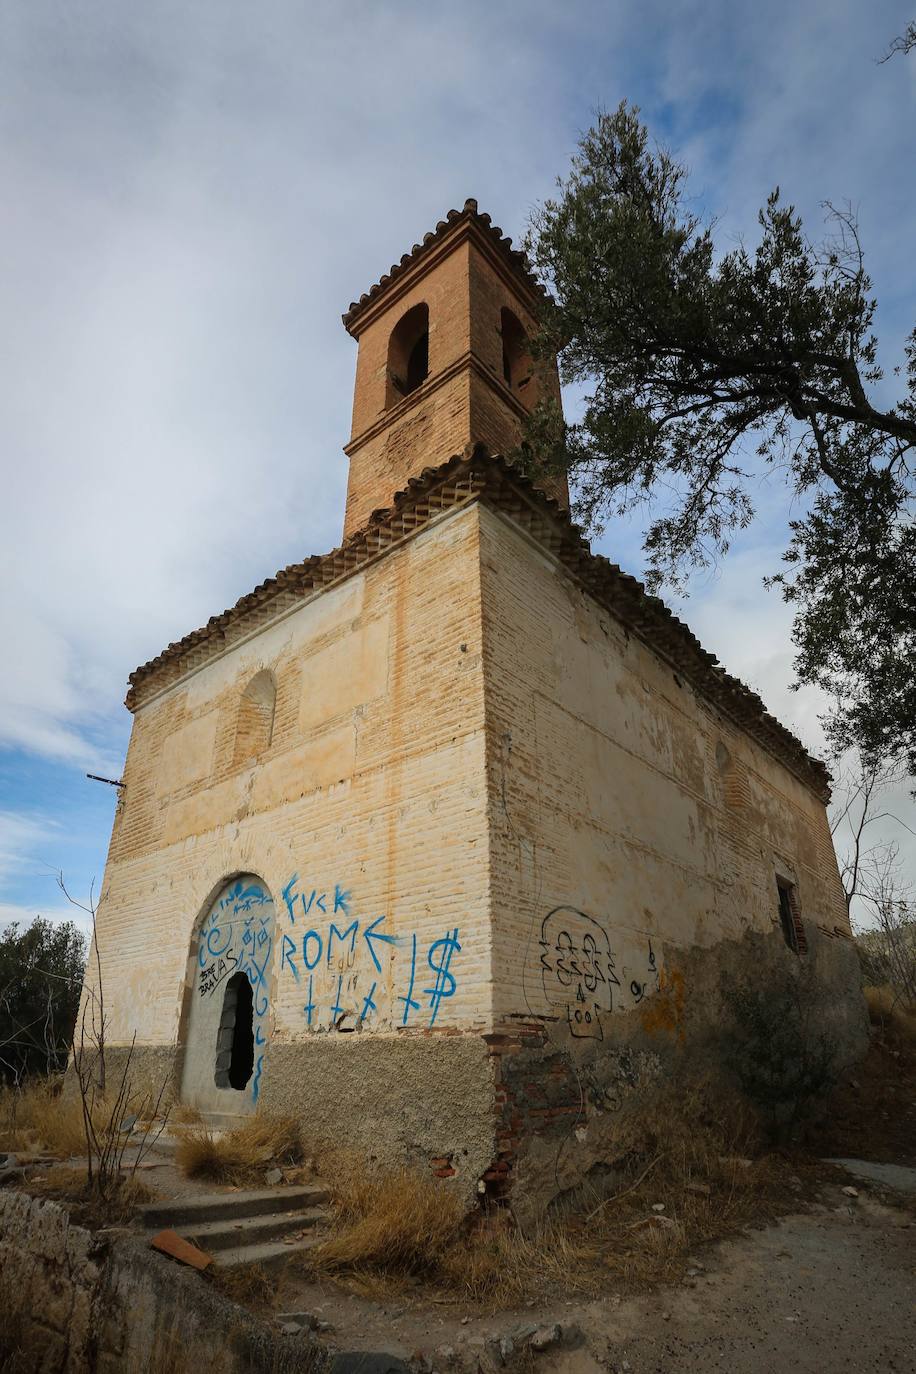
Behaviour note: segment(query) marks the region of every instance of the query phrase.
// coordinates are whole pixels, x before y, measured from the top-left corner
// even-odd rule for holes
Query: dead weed
[[[23,1185],[31,1195],[52,1200],[65,1205],[73,1221],[93,1229],[130,1222],[139,1206],[154,1200],[158,1195],[144,1183],[131,1174],[126,1174],[111,1194],[105,1197],[96,1188],[88,1186],[86,1169],[72,1166],[57,1166],[46,1173],[32,1177]]]
[[[299,1166],[303,1159],[303,1149],[298,1122],[295,1118],[254,1116],[239,1127],[223,1133],[214,1133],[203,1126],[193,1128],[183,1135],[176,1147],[176,1163],[188,1177],[199,1177],[229,1184],[262,1183],[265,1169],[272,1167]]]
[[[747,1224],[768,1220],[797,1206],[805,1164],[777,1155],[761,1155],[754,1121],[748,1113],[701,1088],[674,1101],[669,1097],[618,1130],[613,1151],[599,1181],[563,1198],[537,1223],[522,1229],[503,1208],[469,1217],[461,1199],[425,1176],[406,1170],[384,1173],[337,1166],[327,1174],[336,1180],[331,1198],[337,1215],[334,1233],[301,1256],[300,1263],[312,1278],[331,1277],[373,1297],[419,1281],[453,1300],[471,1300],[498,1307],[562,1292],[589,1295],[606,1291],[610,1275],[618,1287],[635,1288],[680,1278],[695,1247],[733,1234]]]
[[[224,1269],[213,1267],[207,1271],[208,1280],[232,1302],[256,1311],[274,1311],[280,1302],[276,1276],[271,1276],[261,1265],[253,1264]]]
[[[43,1152],[64,1157],[86,1154],[86,1138],[80,1097],[76,1092],[64,1093],[60,1078],[31,1080],[21,1088],[3,1087],[0,1091],[0,1149],[15,1151]],[[104,1104],[100,1102],[97,1108],[99,1124],[105,1119]]]
[[[916,1007],[903,1001],[890,985],[878,986],[865,986],[863,991],[872,1025],[888,1043],[910,1047],[916,1051]]]

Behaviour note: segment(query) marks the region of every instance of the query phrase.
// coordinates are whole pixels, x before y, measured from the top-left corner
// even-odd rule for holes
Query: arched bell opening
[[[387,367],[386,409],[390,408],[419,387],[429,374],[429,309],[425,303],[420,303],[407,311],[394,327],[389,340]]]

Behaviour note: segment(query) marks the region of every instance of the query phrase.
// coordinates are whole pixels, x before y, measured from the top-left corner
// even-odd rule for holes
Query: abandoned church
[[[253,1111],[295,1113],[313,1140],[343,1143],[375,1159],[429,1170],[462,1192],[504,1197],[520,1207],[550,1200],[602,1162],[615,1117],[663,1075],[709,1055],[725,979],[788,966],[813,970],[828,1035],[853,1056],[865,1035],[857,960],[826,814],[829,778],[824,767],[640,583],[591,550],[567,514],[568,492],[558,483],[541,490],[502,456],[518,445],[523,417],[547,388],[559,397],[558,373],[528,356],[541,289],[510,242],[471,201],[447,216],[343,316],[358,347],[346,507],[341,547],[288,567],[131,674],[127,704],[134,718],[95,929],[112,1056],[124,1056],[135,1037],[131,1074],[223,1124]]]

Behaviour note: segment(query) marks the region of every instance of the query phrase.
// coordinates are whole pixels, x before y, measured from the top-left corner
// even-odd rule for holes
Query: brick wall
[[[257,874],[273,895],[278,918],[271,998],[272,1036],[284,1042],[305,1038],[310,1033],[302,939],[308,929],[345,931],[356,919],[357,933],[334,943],[334,962],[313,970],[311,1031],[327,1030],[333,998],[358,1011],[375,983],[365,1033],[487,1028],[491,1020],[487,841],[477,513],[472,508],[439,524],[215,661],[141,708],[135,718],[98,916],[110,1043],[175,1044],[189,974],[189,952],[197,925],[220,887],[236,873]],[[273,671],[277,696],[272,740],[255,761],[236,758],[238,710],[247,684],[263,668]],[[450,947],[433,945],[456,932],[461,948],[450,956],[454,985],[433,966]],[[372,921],[378,938],[364,937]]]
[[[823,804],[780,763],[718,715],[662,661],[573,585],[568,576],[536,551],[497,514],[482,511],[483,610],[492,831],[493,968],[496,1021],[536,1015],[575,1016],[559,986],[545,984],[542,956],[558,934],[594,938],[613,958],[617,986],[604,989],[617,1011],[630,1011],[664,984],[666,959],[676,951],[741,937],[745,930],[779,930],[776,871],[794,878],[802,916],[830,934],[850,931]],[[572,915],[545,922],[556,907],[595,918],[599,931]],[[582,1025],[579,1034],[598,1034],[598,1027]]]
[[[525,303],[525,291],[504,268],[501,272],[473,240],[462,239],[405,283],[400,280],[390,296],[372,309],[369,321],[360,329],[351,441],[347,447],[350,466],[344,533],[349,534],[363,527],[374,510],[390,506],[394,493],[406,487],[409,477],[462,451],[470,442],[483,442],[495,452],[508,452],[518,443],[523,415],[545,390],[560,399],[556,366],[538,365],[527,388],[506,386],[503,373],[502,310],[510,309],[530,337],[536,325]],[[427,381],[397,404],[386,408],[389,339],[404,314],[422,302],[429,308],[429,371]],[[564,480],[551,481],[548,491],[566,507],[569,495]]]

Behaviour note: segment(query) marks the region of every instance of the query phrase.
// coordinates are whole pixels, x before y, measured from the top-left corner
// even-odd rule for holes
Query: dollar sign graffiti
[[[423,990],[430,998],[430,1025],[434,1025],[442,999],[453,996],[456,989],[456,979],[448,969],[454,952],[460,952],[461,947],[458,941],[458,927],[451,934],[433,942],[428,952],[427,959],[428,965],[436,976],[434,986]]]

